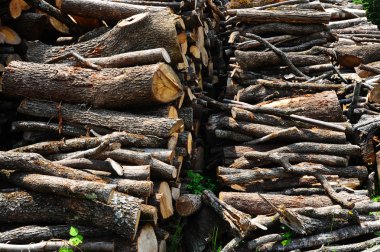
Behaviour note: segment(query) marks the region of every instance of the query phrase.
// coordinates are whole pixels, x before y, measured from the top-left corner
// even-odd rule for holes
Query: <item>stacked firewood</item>
[[[378,100],[380,47],[378,43],[377,27],[368,22],[361,7],[344,1],[328,1],[315,2],[291,0],[279,2],[257,1],[254,6],[242,1],[231,1],[224,24],[229,36],[225,52],[229,59],[228,79],[224,99],[215,99],[199,94],[197,102],[213,113],[208,117],[206,128],[211,146],[207,169],[215,171],[222,190],[218,198],[209,191],[203,192],[203,202],[212,209],[210,214],[203,210],[194,217],[194,222],[201,216],[219,215],[224,221],[224,236],[230,237],[231,241],[224,245],[223,251],[253,251],[305,251],[311,249],[318,251],[361,251],[370,247],[379,240],[372,234],[380,229],[377,213],[380,205],[369,200],[376,192],[374,170],[379,159],[378,146]],[[197,224],[189,224],[199,232],[205,232],[207,224],[198,220]],[[348,239],[358,237],[357,243]],[[193,251],[201,251],[196,244]],[[280,226],[289,231],[281,231]],[[335,245],[342,242],[348,245]]]
[[[76,226],[85,239],[80,249],[96,251],[165,251],[169,233],[161,228],[175,213],[174,202],[181,194],[181,169],[203,160],[203,145],[194,145],[192,137],[201,129],[193,110],[194,91],[213,88],[218,82],[219,72],[224,68],[222,43],[217,36],[219,24],[225,18],[218,7],[222,8],[225,2],[199,1],[168,2],[154,1],[59,1],[53,2],[12,0],[2,2],[6,10],[0,15],[9,31],[4,37],[14,36],[18,41],[5,40],[2,75],[0,121],[8,124],[2,136],[9,142],[1,144],[4,150],[0,155],[0,200],[1,210],[0,250],[54,250],[68,246],[67,241],[58,242],[50,239],[67,239],[70,225]]]

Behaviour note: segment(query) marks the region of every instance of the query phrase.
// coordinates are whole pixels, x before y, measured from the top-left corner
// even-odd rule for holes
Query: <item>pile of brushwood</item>
[[[380,205],[378,201],[380,165],[380,30],[367,19],[363,6],[343,0],[261,0],[253,1],[195,0],[174,1],[166,0],[1,0],[0,5],[0,39],[4,44],[0,49],[1,92],[0,97],[0,251],[196,251],[380,251]]]

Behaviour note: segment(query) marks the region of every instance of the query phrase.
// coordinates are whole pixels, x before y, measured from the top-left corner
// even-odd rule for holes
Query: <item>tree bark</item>
[[[131,240],[135,237],[140,215],[140,205],[135,199],[123,194],[115,192],[115,193],[110,205],[87,200],[59,197],[46,194],[29,193],[22,191],[11,193],[0,193],[0,222],[5,223],[49,223],[76,222],[87,222],[95,226],[107,229],[113,231],[117,234]]]
[[[202,203],[201,195],[189,194],[185,194],[180,196],[176,202],[176,209],[177,213],[181,216],[189,216],[193,214],[198,211],[201,207]]]
[[[180,17],[170,14],[167,10],[157,13],[142,13],[123,20],[117,24],[114,28],[102,35],[88,41],[83,42],[68,46],[51,46],[43,44],[40,42],[28,42],[27,60],[41,63],[63,55],[70,51],[74,51],[86,58],[105,57],[133,51],[157,48],[165,48],[169,54],[173,64],[176,64],[183,61],[179,44],[177,40],[177,32],[175,27],[176,21]],[[87,13],[98,13],[102,15],[101,20],[107,16],[102,12],[97,12],[92,10]],[[140,6],[137,8],[145,8]]]
[[[10,150],[16,152],[33,152],[38,153],[43,155],[50,154],[57,154],[63,152],[72,152],[84,149],[94,148],[103,142],[108,140],[109,142],[116,143],[120,143],[125,147],[129,146],[138,147],[156,148],[164,146],[168,142],[161,138],[149,135],[147,136],[135,134],[124,132],[114,132],[100,137],[87,137],[70,139],[63,141],[57,141],[43,142],[21,147]]]
[[[279,178],[291,178],[294,174],[285,171],[282,167],[276,168],[256,168],[253,170],[247,170],[232,168],[218,167],[218,176],[224,184],[230,185],[235,184],[248,184],[258,180],[272,179]],[[311,175],[317,173],[324,175],[339,175],[340,177],[357,178],[364,180],[368,175],[366,167],[362,166],[351,166],[343,168],[343,167],[335,168],[337,167],[328,167],[321,165],[310,164],[310,166],[304,167],[306,166],[301,164],[299,165],[294,165],[292,166],[295,172],[301,175]]]
[[[70,229],[70,225],[58,225],[54,226],[25,226],[5,231],[0,233],[0,243],[19,244],[23,244],[39,242],[43,240],[60,239],[68,238],[67,237]],[[82,236],[90,238],[97,237],[103,237],[110,233],[107,230],[93,227],[85,226],[76,226]]]
[[[14,170],[45,174],[47,175],[66,178],[76,180],[85,180],[99,182],[105,182],[99,177],[91,174],[87,172],[77,170],[54,163],[44,158],[40,155],[35,153],[27,153],[5,152],[0,152],[0,165],[2,169]]]
[[[257,70],[258,68],[262,68],[272,66],[281,65],[285,65],[280,57],[275,53],[270,51],[266,52],[248,51],[250,52],[236,50],[235,55],[237,62],[243,70]],[[294,52],[290,52],[285,54],[295,66],[303,66],[316,65],[330,63],[330,59],[326,56],[318,56],[302,54]],[[250,59],[254,58],[257,60],[253,61]]]
[[[263,102],[256,105],[261,106],[268,108],[289,109],[300,109],[300,112],[296,112],[293,114],[309,117],[311,118],[329,122],[345,122],[343,115],[336,92],[332,91],[324,91],[324,92],[313,94],[308,94],[292,98],[288,98],[280,99],[276,101],[271,101]]]
[[[96,108],[107,108],[111,109],[136,107],[148,104],[158,104],[170,102],[175,100],[182,95],[183,89],[179,79],[171,67],[163,63],[125,68],[105,68],[99,71],[84,68],[79,70],[78,68],[59,64],[42,64],[18,61],[13,61],[7,66],[3,78],[2,87],[4,95],[13,96],[17,96],[48,100],[60,101],[72,103],[84,103],[92,106]],[[129,92],[122,92],[127,89]]]
[[[287,23],[310,24],[328,24],[330,20],[330,14],[322,12],[302,11],[270,11],[266,10],[244,9],[234,9],[226,11],[230,15],[235,15],[239,21],[251,23],[270,23],[274,22]]]
[[[239,210],[249,214],[256,215],[263,215],[273,213],[272,208],[256,193],[225,192],[220,192],[219,199],[223,201]],[[267,200],[277,206],[283,205],[287,208],[295,208],[312,207],[316,208],[334,205],[331,199],[327,196],[321,196],[317,195],[313,196],[287,196],[279,194],[262,194]],[[359,202],[364,198],[359,197]],[[355,202],[355,199],[352,200]]]
[[[113,179],[110,183],[116,185],[116,190],[120,192],[125,193],[129,195],[137,197],[146,198],[152,195],[153,193],[153,182],[149,181],[140,181],[128,179]]]
[[[133,114],[109,110],[95,109],[88,110],[83,108],[79,105],[64,104],[64,105],[52,102],[46,102],[34,100],[23,100],[18,108],[18,112],[25,114],[49,118],[57,118],[65,121],[109,128],[117,131],[121,130],[137,134],[154,135],[160,137],[168,137],[172,134],[180,130],[183,126],[182,120],[178,119],[157,118],[146,116],[140,116]]]
[[[22,188],[35,192],[52,194],[75,198],[81,198],[91,200],[100,201],[104,203],[109,204],[116,188],[122,192],[123,187],[119,188],[119,184],[115,185],[89,181],[80,181],[38,174],[31,174],[19,172],[8,172],[4,170],[1,171],[1,175],[6,177],[9,181]]]
[[[320,24],[297,24],[285,23],[273,22],[271,23],[254,25],[245,27],[243,30],[244,33],[253,33],[259,35],[267,33],[271,33],[288,34],[297,36],[304,35],[313,34],[311,33],[326,31],[327,29],[326,25]]]

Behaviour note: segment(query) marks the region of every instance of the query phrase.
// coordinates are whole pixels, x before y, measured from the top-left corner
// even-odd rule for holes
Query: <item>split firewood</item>
[[[144,226],[140,227],[138,231],[137,230],[136,239],[132,242],[127,241],[124,239],[119,239],[115,242],[117,243],[115,247],[116,247],[114,251],[134,251],[138,252],[151,251],[158,251],[158,243],[156,235],[153,226],[150,224],[145,224]]]
[[[172,196],[169,184],[166,182],[162,182],[155,186],[155,190],[156,194],[154,199],[149,199],[151,204],[158,206],[162,219],[166,219],[170,217],[174,214],[174,209],[172,201]]]
[[[53,118],[74,123],[86,124],[109,128],[115,130],[124,130],[130,133],[153,135],[160,137],[168,137],[173,133],[181,130],[183,126],[182,120],[178,119],[159,118],[146,116],[136,116],[138,115],[128,113],[115,111],[98,109],[86,109],[79,105],[64,104],[60,104],[53,102],[48,102],[33,100],[23,100],[18,109],[18,112],[30,115],[44,117]]]
[[[140,212],[139,204],[135,199],[123,194],[115,192],[114,196],[109,205],[87,200],[53,196],[48,194],[29,193],[22,191],[11,193],[0,193],[0,203],[2,210],[0,214],[0,221],[4,223],[10,222],[14,223],[47,222],[57,222],[68,221],[78,219],[85,221],[99,227],[110,230],[128,239],[133,239],[136,233]]]
[[[64,47],[46,45],[39,42],[28,42],[28,48],[27,57],[29,61],[41,63],[63,55],[70,51],[74,51],[86,58],[105,57],[128,52],[142,50],[158,48],[165,48],[169,54],[173,65],[183,61],[182,56],[177,39],[177,34],[175,26],[176,20],[180,18],[175,15],[171,14],[167,11],[155,13],[142,13],[123,20],[108,32],[91,40]],[[124,43],[114,43],[115,40],[120,41]],[[145,30],[145,35],[140,32]],[[92,10],[87,13],[95,13]]]

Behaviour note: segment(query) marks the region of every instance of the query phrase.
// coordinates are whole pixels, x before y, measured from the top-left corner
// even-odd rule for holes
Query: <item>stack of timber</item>
[[[215,171],[221,190],[218,197],[206,190],[202,194],[203,205],[207,206],[215,216],[220,216],[223,221],[219,226],[220,233],[225,239],[222,251],[364,251],[378,251],[378,246],[371,248],[379,240],[374,233],[380,230],[380,224],[377,213],[380,205],[370,200],[376,192],[379,162],[378,130],[379,115],[378,92],[380,76],[378,28],[367,21],[362,7],[345,1],[291,1],[256,1],[252,2],[232,1],[227,6],[225,26],[228,38],[224,53],[229,57],[228,77],[225,93],[219,94],[217,100],[203,94],[197,94],[197,104],[212,112],[205,125],[211,147],[206,169]],[[203,209],[193,217],[195,223],[189,225],[199,232],[206,230],[207,222],[195,220],[208,214]],[[202,251],[195,245],[193,251]]]
[[[0,105],[0,124],[3,128],[0,158],[0,200],[1,210],[0,251],[55,251],[62,247],[70,246],[67,241],[70,226],[76,226],[86,242],[79,245],[79,250],[98,251],[165,251],[169,233],[163,229],[176,213],[174,205],[181,195],[181,170],[191,168],[195,162],[201,167],[204,153],[203,142],[198,134],[200,130],[200,118],[195,115],[193,91],[212,90],[219,84],[219,73],[225,71],[222,43],[217,35],[224,16],[221,11],[226,3],[218,1],[102,1],[84,0],[79,1],[7,0],[2,2],[0,37],[5,45],[0,49],[2,75]]]

